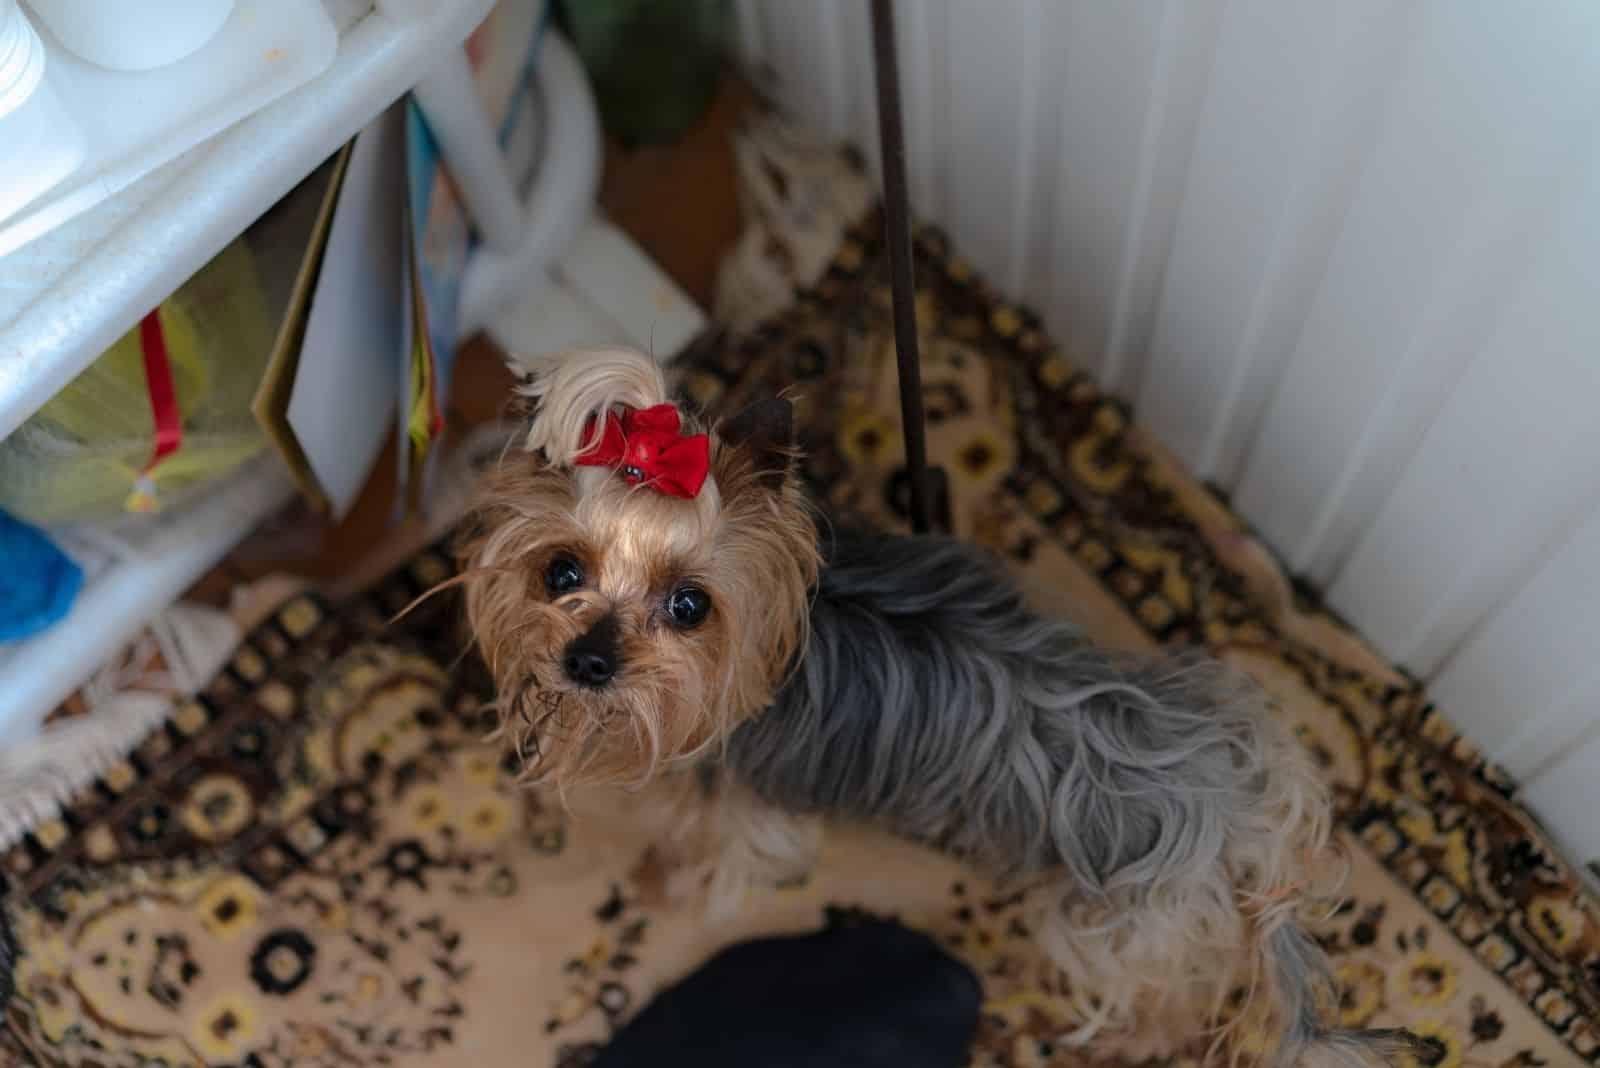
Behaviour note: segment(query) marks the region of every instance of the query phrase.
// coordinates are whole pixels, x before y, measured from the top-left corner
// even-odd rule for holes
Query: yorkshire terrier
[[[718,899],[753,880],[779,880],[808,868],[825,819],[863,822],[946,852],[998,879],[1034,888],[1040,942],[1068,976],[1085,1021],[1068,1038],[1122,1056],[1145,1057],[1186,1047],[1207,1035],[1242,1050],[1247,1021],[1270,1020],[1278,1065],[1380,1064],[1399,1041],[1392,1032],[1337,1030],[1327,958],[1295,919],[1330,835],[1330,802],[1306,755],[1250,685],[1203,657],[1130,660],[1095,648],[1070,624],[1038,614],[985,552],[947,538],[823,534],[798,480],[790,403],[770,399],[708,429],[670,404],[661,370],[642,353],[606,348],[538,360],[524,367],[531,420],[524,445],[490,474],[462,549],[467,620],[497,685],[502,731],[521,757],[527,778],[571,798],[609,787],[648,834],[674,846],[679,860],[702,864]]]

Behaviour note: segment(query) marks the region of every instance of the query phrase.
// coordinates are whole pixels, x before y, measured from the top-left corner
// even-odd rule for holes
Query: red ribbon
[[[681,435],[679,413],[672,404],[662,404],[644,409],[626,409],[620,417],[614,413],[607,413],[599,441],[575,459],[578,465],[614,467],[628,482],[646,485],[664,494],[684,498],[696,497],[709,471],[709,440],[706,434]],[[593,433],[594,425],[592,419],[586,429],[586,438]]]
[[[139,326],[145,374],[155,431],[153,453],[140,475],[148,475],[162,460],[180,447],[183,435],[181,413],[176,397],[173,375],[158,309],[146,315]]]

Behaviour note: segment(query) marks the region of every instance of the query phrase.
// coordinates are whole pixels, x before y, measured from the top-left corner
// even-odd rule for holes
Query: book
[[[398,474],[401,506],[407,514],[414,514],[426,499],[429,474],[444,430],[455,353],[460,343],[457,312],[463,276],[477,242],[465,205],[422,109],[411,98],[406,107],[404,266],[406,278],[403,318],[405,365],[400,369]],[[501,0],[464,45],[479,98],[498,134],[507,169],[520,193],[532,177],[537,150],[538,112],[533,92],[533,75],[547,12],[546,0]]]

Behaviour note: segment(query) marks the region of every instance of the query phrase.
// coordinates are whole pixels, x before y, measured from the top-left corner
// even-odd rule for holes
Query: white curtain
[[[1201,476],[1219,484],[1280,554],[1385,652],[1427,680],[1446,713],[1527,785],[1526,797],[1582,858],[1600,857],[1600,822],[1586,818],[1600,795],[1600,133],[1600,2],[1569,0],[898,0],[900,49],[913,199],[999,287],[1038,310],[1071,357],[1135,403],[1141,418]],[[748,69],[791,111],[876,155],[866,0],[740,0],[741,46]]]

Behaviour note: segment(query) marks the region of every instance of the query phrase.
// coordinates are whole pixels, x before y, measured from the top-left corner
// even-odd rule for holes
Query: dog
[[[658,365],[630,349],[598,349],[533,360],[524,369],[527,437],[487,479],[460,549],[467,623],[497,686],[501,732],[520,757],[526,781],[555,791],[580,810],[597,796],[668,852],[677,871],[702,878],[710,903],[736,901],[744,886],[794,877],[810,867],[824,820],[860,821],[945,852],[1041,901],[1037,937],[1069,979],[1083,1023],[1063,1039],[1123,1058],[1163,1055],[1204,1040],[1239,1051],[1263,1019],[1275,1037],[1274,1065],[1380,1064],[1403,1044],[1401,1033],[1339,1030],[1326,1021],[1335,1004],[1326,956],[1295,918],[1330,842],[1330,802],[1305,753],[1245,680],[1198,655],[1131,660],[1095,648],[1070,623],[1038,615],[988,554],[950,538],[825,533],[799,481],[791,404],[767,399],[711,428],[672,405]]]

